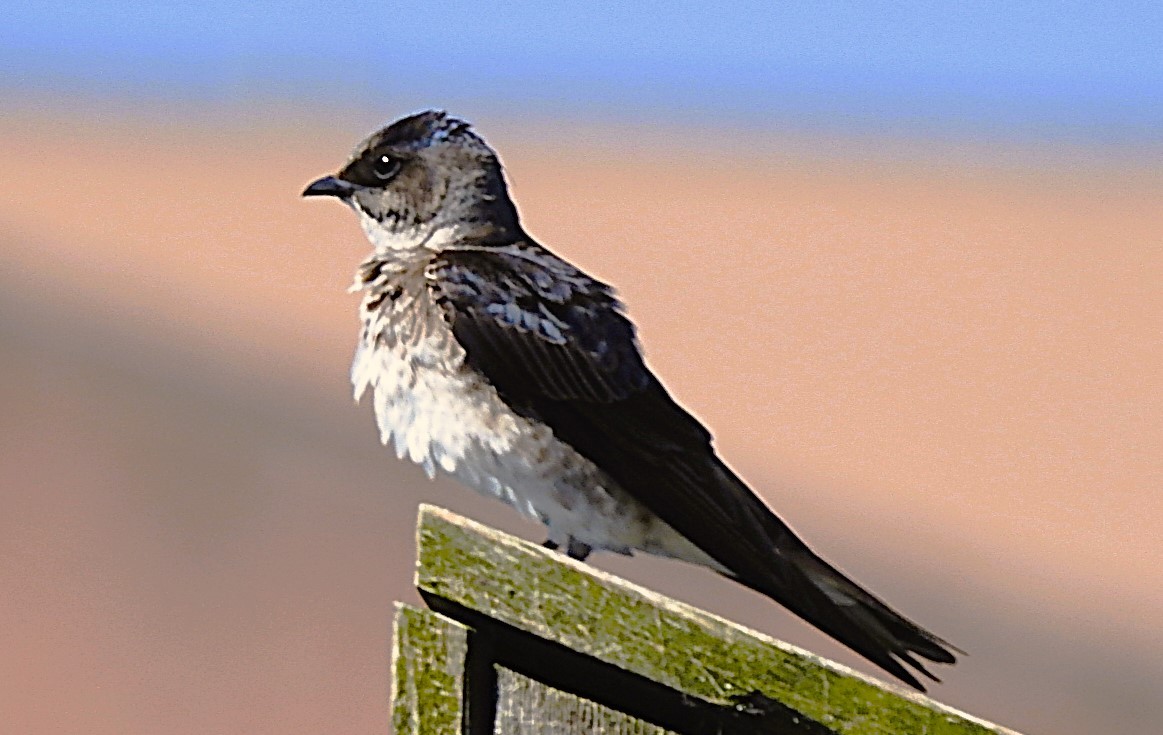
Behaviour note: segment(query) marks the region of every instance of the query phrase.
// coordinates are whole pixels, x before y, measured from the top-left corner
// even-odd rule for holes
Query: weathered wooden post
[[[951,734],[1014,733],[957,711],[920,694],[887,685],[809,653],[435,507],[422,506],[419,519],[417,585],[430,610],[398,605],[393,646],[393,725],[396,735],[450,733],[521,735],[586,733],[653,734],[772,733],[803,734]]]

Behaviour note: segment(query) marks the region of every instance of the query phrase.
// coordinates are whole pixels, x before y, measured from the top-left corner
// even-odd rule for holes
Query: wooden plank
[[[494,735],[588,735],[593,732],[610,735],[676,735],[671,731],[645,722],[581,697],[561,691],[499,666],[497,673],[497,706],[494,724]]]
[[[397,603],[393,638],[392,661],[393,679],[391,708],[392,716],[392,732],[396,735],[446,735],[462,731],[465,674],[468,630],[465,626],[436,613]]]
[[[774,699],[840,733],[869,734],[979,735],[985,733],[1017,734],[1013,731],[972,717],[911,690],[878,681],[853,670],[526,542],[431,506],[421,506],[418,534],[417,586],[422,592],[451,602],[706,701],[728,707],[751,694]]]

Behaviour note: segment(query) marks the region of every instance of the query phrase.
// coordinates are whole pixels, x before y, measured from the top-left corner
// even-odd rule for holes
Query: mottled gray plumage
[[[357,398],[371,391],[381,438],[430,473],[443,472],[547,525],[549,545],[582,559],[594,548],[625,554],[641,551],[704,565],[767,595],[911,685],[923,688],[903,663],[930,677],[918,658],[953,664],[953,647],[898,614],[818,557],[714,454],[708,430],[672,399],[643,361],[632,328],[612,290],[541,247],[522,230],[495,153],[465,122],[433,110],[399,120],[363,141],[341,172],[314,182],[303,194],[337,196],[354,210],[375,250],[359,269],[354,288],[362,293],[362,328],[351,376]]]

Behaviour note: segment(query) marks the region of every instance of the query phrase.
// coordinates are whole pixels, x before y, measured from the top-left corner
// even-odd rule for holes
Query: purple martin
[[[676,402],[644,362],[632,326],[613,290],[538,244],[522,227],[496,152],[465,122],[440,111],[427,111],[398,120],[365,139],[338,173],[310,183],[303,196],[334,196],[353,209],[374,250],[358,269],[353,289],[361,293],[361,329],[351,377],[357,399],[370,391],[381,438],[432,476],[443,471],[481,493],[498,499],[547,526],[547,545],[582,560],[594,549],[629,555],[638,551],[706,566],[770,598],[908,684],[923,690],[912,669],[936,681],[920,659],[952,665],[956,648],[896,612],[818,556],[716,455],[708,429]]]

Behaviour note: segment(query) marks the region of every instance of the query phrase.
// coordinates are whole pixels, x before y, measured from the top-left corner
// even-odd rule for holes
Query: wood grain
[[[925,733],[929,735],[962,735],[996,733],[1014,735],[1014,731],[977,719],[922,695],[878,681],[846,667],[520,540],[426,504],[420,511],[417,586],[429,596],[445,600],[710,703],[729,707],[755,695],[787,705],[833,730],[854,735]]]

